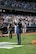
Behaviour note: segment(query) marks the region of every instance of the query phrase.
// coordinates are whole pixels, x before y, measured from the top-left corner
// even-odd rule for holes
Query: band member
[[[7,25],[9,26],[7,27],[8,29],[8,35],[11,40],[12,36],[13,25],[11,23]]]
[[[18,43],[19,46],[21,43],[21,35],[22,29],[21,31],[22,25],[21,20],[19,19],[16,21],[19,22],[14,24],[18,27],[16,27],[16,32]]]

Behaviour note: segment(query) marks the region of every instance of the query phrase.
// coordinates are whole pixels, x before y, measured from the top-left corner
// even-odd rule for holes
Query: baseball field
[[[9,39],[9,37],[5,37],[7,36],[3,37],[0,37],[0,54],[36,54],[36,42],[34,43],[31,42],[34,40],[36,40],[36,33],[24,33],[26,34],[22,34],[21,37],[21,45],[17,45],[17,39],[16,35],[13,35],[12,39]]]

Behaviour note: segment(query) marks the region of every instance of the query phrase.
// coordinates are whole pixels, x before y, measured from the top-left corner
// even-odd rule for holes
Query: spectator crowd
[[[22,28],[23,32],[22,30],[23,34],[25,32],[27,32],[27,26],[32,27],[30,26],[34,27],[34,23],[36,28],[36,16],[24,16],[11,14],[6,15],[8,14],[2,14],[4,15],[0,15],[0,27],[1,25],[1,20],[4,19],[4,22],[10,23],[9,22],[13,24],[13,28],[14,26],[15,28],[14,21],[17,21],[17,19],[20,19],[22,24]],[[33,25],[32,26],[32,24],[33,24]]]
[[[36,10],[36,2],[28,2],[22,1],[10,0],[0,0],[0,5],[3,5],[7,7],[7,6],[11,7],[15,7],[22,8],[28,10]]]

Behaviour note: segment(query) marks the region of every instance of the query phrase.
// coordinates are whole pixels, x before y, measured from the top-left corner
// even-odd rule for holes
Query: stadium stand
[[[22,24],[23,28],[22,27],[22,32],[26,32],[32,31],[35,32],[36,30],[36,16],[25,16],[12,14],[8,14],[7,16],[7,13],[5,18],[5,14],[3,14],[3,18],[4,18],[6,22],[9,18],[13,21],[13,24],[14,24],[14,21],[17,19],[21,19],[22,21],[21,20]],[[14,31],[14,25],[13,26],[13,33]],[[0,22],[2,17],[1,15]],[[23,30],[24,30],[25,31],[23,31]]]
[[[9,10],[11,11],[11,14],[3,14],[3,17],[2,17],[2,15],[0,16],[0,21],[1,21],[1,18],[3,18],[7,20],[6,18],[8,17],[8,18],[11,17],[11,19],[13,20],[13,23],[16,18],[20,18],[22,20],[22,24],[24,24],[22,31],[23,30],[23,32],[30,32],[30,31],[33,31],[33,32],[36,31],[36,2],[34,2],[32,1],[32,2],[29,2],[24,0],[24,1],[18,1],[18,0],[4,0],[4,1],[3,0],[0,0],[0,9],[4,9],[5,11],[4,13],[8,12],[7,13],[10,13]],[[0,13],[1,15],[2,13]],[[12,9],[14,9],[12,10]],[[7,16],[5,17],[5,16]],[[32,28],[32,27],[34,27]],[[33,28],[35,28],[33,29]],[[23,12],[22,11],[23,11]],[[32,14],[31,14],[32,13]],[[12,16],[13,16],[13,17]],[[14,27],[14,26],[13,26]],[[25,26],[25,27],[24,27]]]
[[[6,7],[11,7],[15,8],[13,7],[17,8],[21,8],[25,10],[36,10],[36,2],[30,2],[20,1],[12,0],[14,1],[10,0],[12,1],[8,0],[3,0],[5,1],[1,0],[0,1],[0,5],[2,5]]]

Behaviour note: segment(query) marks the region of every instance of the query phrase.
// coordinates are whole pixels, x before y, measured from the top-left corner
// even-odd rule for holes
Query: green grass
[[[34,45],[35,44],[31,44],[32,39],[33,40],[36,40],[36,34],[27,34],[29,35],[25,34],[26,35],[22,35],[21,38],[21,44],[25,46],[17,48],[9,49],[0,49],[0,54],[36,54],[36,44]],[[4,41],[9,42],[17,42],[17,37],[15,36],[14,35],[12,39],[10,39],[7,37],[0,37],[0,42],[4,42],[2,41],[6,42]]]

